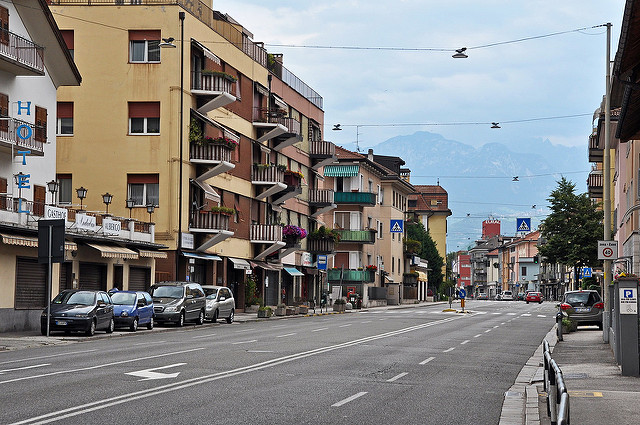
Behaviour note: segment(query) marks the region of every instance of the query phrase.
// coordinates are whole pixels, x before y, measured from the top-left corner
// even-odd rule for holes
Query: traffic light
[[[538,257],[537,255],[533,257],[533,262],[536,264],[540,263],[539,262],[539,255]]]

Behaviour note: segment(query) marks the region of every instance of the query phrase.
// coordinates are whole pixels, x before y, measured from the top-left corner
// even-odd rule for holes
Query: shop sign
[[[113,236],[119,236],[121,229],[121,222],[116,220],[113,220],[109,218],[104,218],[102,224],[103,234]]]
[[[84,230],[91,231],[95,232],[97,230],[96,217],[87,215],[82,213],[76,213],[76,228],[80,230]]]

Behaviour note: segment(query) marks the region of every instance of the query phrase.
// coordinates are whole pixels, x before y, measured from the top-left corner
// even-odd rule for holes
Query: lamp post
[[[132,216],[132,209],[134,208],[135,204],[135,200],[131,198],[128,198],[126,201],[126,208],[129,209],[129,216],[130,220]]]
[[[611,82],[610,55],[611,23],[607,23],[606,57],[605,114],[605,118],[603,164],[603,197],[604,221],[603,219],[604,240],[607,241],[611,240],[611,202],[610,195],[611,183],[610,156],[610,118],[611,114],[610,101]],[[604,287],[602,293],[604,301],[603,322],[603,343],[609,343],[609,339],[610,311],[610,305],[609,286],[611,283],[611,260],[604,260]]]
[[[55,194],[57,193],[59,184],[56,180],[52,180],[47,183],[47,187],[52,196],[51,203],[52,206],[54,206],[56,202],[55,201]]]
[[[83,201],[86,197],[87,193],[87,189],[82,186],[81,187],[76,189],[77,195],[77,197],[81,200],[81,204],[80,211],[84,211],[83,208]]]
[[[147,211],[149,214],[149,223],[151,223],[151,217],[154,212],[155,206],[154,204],[148,204],[147,207]]]
[[[103,204],[104,202],[106,206],[106,213],[108,216],[109,212],[108,211],[109,205],[112,201],[113,195],[112,195],[108,192],[106,192],[106,193],[102,195],[103,200]]]

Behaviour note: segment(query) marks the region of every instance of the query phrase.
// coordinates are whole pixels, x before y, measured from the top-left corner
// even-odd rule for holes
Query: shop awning
[[[422,282],[426,282],[428,281],[427,274],[423,272],[419,271],[418,272],[418,280]]]
[[[138,250],[139,257],[144,258],[155,258],[166,259],[167,257],[167,253],[163,251]]]
[[[195,180],[191,180],[192,182],[203,190],[206,199],[209,199],[215,202],[220,202],[221,200],[220,196],[217,193],[210,184],[206,183],[197,179],[193,179]]]
[[[284,267],[283,269],[289,274],[292,276],[304,276],[304,274],[297,269],[292,267]]]
[[[289,108],[287,103],[278,96],[274,94],[273,93],[273,98],[276,105],[278,107],[283,110],[288,111]]]
[[[199,48],[203,51],[205,57],[211,60],[219,65],[221,65],[221,60],[212,52],[205,46],[201,43],[192,38],[191,39],[191,43]]]
[[[250,261],[250,264],[252,268],[258,268],[256,267],[262,268],[266,270],[273,271],[278,271],[282,269],[282,265],[278,264],[274,264],[260,261]]]
[[[251,267],[249,263],[246,260],[229,257],[229,260],[234,264],[234,268],[237,269],[249,270]]]
[[[22,246],[27,247],[38,248],[38,238],[25,236],[14,235],[4,234],[0,234],[3,243],[9,245]],[[77,251],[77,244],[73,242],[65,241],[65,251]]]
[[[358,175],[359,171],[359,165],[326,165],[324,168],[324,177],[353,177]]]
[[[216,261],[220,261],[223,259],[222,258],[216,255],[208,254],[204,254],[188,252],[182,252],[183,257],[198,259]]]
[[[138,253],[130,249],[122,247],[97,244],[86,244],[89,246],[101,252],[101,257],[106,258],[138,259],[139,256]]]

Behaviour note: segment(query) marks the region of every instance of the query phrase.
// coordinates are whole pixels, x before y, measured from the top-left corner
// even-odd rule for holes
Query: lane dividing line
[[[491,331],[493,329],[488,329],[483,332],[486,333],[487,333]]]
[[[347,324],[343,325],[340,325],[339,328],[348,327],[353,325],[351,324]]]
[[[235,345],[244,344],[257,342],[258,341],[254,339],[254,340],[243,341],[237,342],[232,343],[232,345]]]
[[[426,359],[419,363],[419,365],[424,365],[435,359],[435,357],[430,357]]]
[[[243,333],[255,330],[254,328],[250,328],[250,329],[239,330],[234,332],[235,333]]]
[[[216,335],[214,332],[213,334],[208,334],[199,336],[195,336],[191,338],[193,339],[195,339],[211,337]]]
[[[58,354],[42,356],[27,358],[23,358],[19,359],[0,362],[0,365],[5,364],[35,360],[41,360],[41,359],[72,355],[75,354],[83,354],[91,352],[97,351],[95,348],[90,350],[85,350]],[[148,344],[147,342],[143,344]]]
[[[297,334],[295,333],[288,333],[290,334],[285,334],[276,336],[276,338],[282,338],[292,336]]]
[[[493,329],[495,329],[499,327],[499,325],[495,325],[494,327],[493,325]]]
[[[453,351],[455,348],[456,347],[453,347],[449,348],[443,351],[443,353],[445,353]]]
[[[17,368],[0,370],[0,374],[5,374],[3,373],[21,370],[30,369],[40,367],[48,366],[51,364],[38,364],[40,365],[36,365],[21,367]]]
[[[366,320],[368,321],[363,321],[361,322],[362,324],[371,323],[371,320]]]
[[[42,424],[58,421],[123,404],[178,391],[198,385],[206,384],[218,380],[269,368],[316,355],[350,347],[385,338],[392,337],[461,319],[461,315],[442,319],[437,321],[411,326],[406,328],[361,338],[357,340],[342,343],[293,354],[238,368],[193,378],[187,379],[179,383],[166,384],[144,390],[136,391],[65,408],[15,422],[11,425]],[[199,348],[188,351],[204,350]]]
[[[320,329],[315,329],[310,332],[317,332],[327,330],[330,328],[318,328]]]
[[[407,375],[409,373],[405,372],[403,372],[387,380],[387,382],[393,382]]]
[[[462,341],[461,344],[462,345],[464,345],[470,342],[470,340],[464,340],[466,341]]]
[[[368,393],[366,392],[360,392],[356,394],[354,394],[354,395],[336,403],[331,406],[333,407],[339,407],[356,399]]]
[[[474,338],[478,338],[478,337],[482,336],[482,334],[478,334],[474,336]]]

